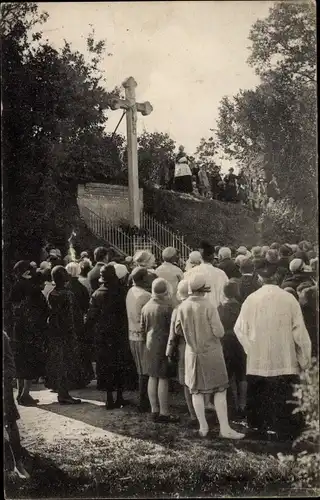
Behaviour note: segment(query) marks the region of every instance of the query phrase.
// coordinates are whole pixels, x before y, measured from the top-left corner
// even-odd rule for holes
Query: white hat
[[[133,262],[141,267],[152,268],[155,262],[155,258],[153,254],[148,250],[140,250],[135,253],[135,254],[133,258]]]
[[[245,255],[242,254],[238,255],[235,259],[235,264],[239,266],[240,268],[241,263],[246,260],[248,260],[248,257]]]
[[[206,276],[200,273],[194,273],[189,280],[189,294],[191,294],[198,291],[206,292],[210,291],[210,287],[206,286]]]
[[[177,250],[173,247],[168,247],[163,250],[162,255],[163,260],[168,261],[166,260],[171,260],[177,256]]]
[[[227,247],[223,247],[219,249],[218,256],[221,259],[226,259],[231,258],[232,252],[231,254],[231,249]]]
[[[298,258],[294,259],[290,262],[289,268],[291,272],[304,271],[305,266],[303,260]]]
[[[180,300],[182,300],[188,297],[189,291],[189,282],[186,280],[181,280],[178,285],[177,290],[177,298]]]
[[[189,256],[189,260],[188,258],[190,264],[199,264],[203,262],[203,260],[200,252],[198,251],[192,251]]]
[[[236,250],[237,254],[240,254],[247,255],[248,250],[247,249],[245,246],[241,246]]]
[[[123,279],[128,273],[128,271],[127,267],[123,264],[115,263],[114,266],[116,274],[119,280]]]

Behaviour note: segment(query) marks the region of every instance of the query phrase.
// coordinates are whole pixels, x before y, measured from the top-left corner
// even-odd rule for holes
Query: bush
[[[183,235],[187,244],[193,248],[197,248],[202,240],[208,240],[215,245],[238,245],[243,244],[248,246],[257,244],[259,236],[256,227],[256,217],[254,213],[239,204],[225,203],[214,200],[204,199],[198,199],[193,196],[157,188],[150,186],[144,186],[144,210],[151,215],[174,231]]]
[[[298,401],[298,407],[295,411],[301,412],[304,416],[306,425],[306,429],[294,444],[294,448],[300,445],[308,445],[309,451],[305,449],[294,455],[283,457],[280,453],[278,457],[282,463],[290,464],[292,472],[291,481],[296,488],[314,488],[319,486],[320,474],[319,430],[319,374],[318,361],[314,359],[311,368],[302,373],[300,377],[300,383],[296,388],[294,395]],[[313,449],[310,452],[310,444]]]
[[[305,239],[315,242],[316,236],[315,222],[314,217],[307,221],[304,216],[303,211],[294,206],[286,199],[275,201],[272,205],[268,205],[261,215],[258,224],[262,241],[266,243],[273,241],[279,241],[280,243],[293,242],[295,243]]]

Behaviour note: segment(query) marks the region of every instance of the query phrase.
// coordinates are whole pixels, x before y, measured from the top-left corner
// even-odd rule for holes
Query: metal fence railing
[[[162,250],[169,246],[176,248],[179,254],[180,264],[183,268],[192,248],[185,244],[183,236],[179,236],[154,219],[148,214],[142,213],[141,218],[141,226],[145,231],[145,235],[128,235],[119,227],[113,223],[99,211],[97,214],[93,207],[88,199],[78,198],[78,204],[81,216],[92,232],[108,243],[123,255],[132,255],[139,250],[148,249],[154,254],[157,259],[161,259]]]
[[[161,247],[165,248],[170,246],[175,248],[179,251],[180,259],[185,263],[190,253],[193,249],[185,243],[183,235],[180,236],[157,221],[151,216],[145,213],[142,213],[141,220],[141,225],[143,229],[147,230],[149,235],[161,245]]]

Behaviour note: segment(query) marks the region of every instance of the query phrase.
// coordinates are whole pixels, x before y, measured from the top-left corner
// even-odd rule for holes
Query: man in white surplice
[[[279,439],[294,439],[301,430],[302,421],[298,413],[292,414],[295,405],[289,402],[293,400],[293,384],[299,383],[299,372],[308,367],[311,360],[311,341],[305,325],[300,306],[294,296],[277,286],[277,264],[272,264],[267,261],[261,261],[257,270],[263,286],[248,297],[243,304],[234,330],[247,355],[247,379],[248,383],[247,410],[248,425],[260,434],[264,434],[268,431],[276,432]]]

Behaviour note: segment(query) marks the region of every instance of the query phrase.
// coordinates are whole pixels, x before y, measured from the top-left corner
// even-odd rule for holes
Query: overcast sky
[[[45,37],[56,46],[61,46],[65,37],[75,48],[85,53],[85,40],[92,23],[98,40],[102,38],[107,39],[107,50],[112,56],[106,56],[103,63],[108,89],[121,84],[126,77],[133,76],[138,83],[137,99],[140,103],[148,99],[154,107],[152,114],[146,117],[138,116],[138,133],[144,130],[167,132],[177,143],[185,146],[188,154],[193,154],[202,137],[210,137],[210,128],[215,128],[220,100],[225,95],[231,96],[243,88],[253,88],[259,81],[246,62],[249,55],[249,45],[248,36],[250,28],[257,19],[267,17],[269,8],[275,3],[267,1],[224,1],[134,2],[96,2],[80,3],[74,2],[40,3],[39,7],[49,13],[49,19],[43,28]],[[112,132],[121,116],[121,111],[110,112],[107,130]],[[125,119],[118,130],[125,135]]]

